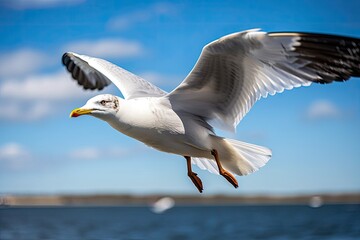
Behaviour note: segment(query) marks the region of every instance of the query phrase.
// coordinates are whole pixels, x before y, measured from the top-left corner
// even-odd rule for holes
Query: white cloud
[[[19,49],[9,53],[2,53],[0,56],[0,78],[4,78],[15,77],[23,76],[34,72],[50,65],[54,63],[47,55],[39,51],[31,49]]]
[[[22,146],[16,143],[7,143],[1,146],[0,147],[0,163],[4,163],[8,166],[12,168],[16,168],[17,169],[26,166],[31,158],[31,155],[29,151],[28,151]]]
[[[42,51],[30,48],[22,48],[7,52],[0,52],[0,80],[12,78],[18,78],[32,75],[45,69],[56,65],[60,66],[61,52],[56,55],[52,56]],[[121,39],[113,39],[109,38],[107,39],[101,39],[96,41],[90,40],[82,40],[73,42],[66,45],[62,49],[63,52],[73,51],[81,54],[85,54],[102,58],[128,58],[141,55],[144,51],[143,47],[140,42]]]
[[[76,52],[80,54],[85,54],[91,56],[103,58],[119,58],[132,57],[137,56],[142,54],[143,48],[139,42],[120,39],[103,39],[96,41],[90,41],[88,40],[78,41],[68,44],[63,50],[68,51]]]
[[[25,104],[17,102],[9,102],[5,103],[1,103],[0,106],[1,111],[0,112],[0,119],[16,121],[32,121],[40,119],[47,117],[53,113],[53,108],[50,103],[46,102],[36,102],[28,104]]]
[[[60,66],[60,60],[61,56],[60,52],[57,56],[51,56],[48,54],[41,51],[29,48],[22,48],[9,52],[4,52],[0,53],[0,80],[23,77],[32,74],[34,74],[49,67],[54,66],[57,64]],[[127,58],[141,55],[145,51],[139,42],[121,39],[101,39],[96,41],[87,40],[77,41],[67,44],[63,49],[64,52],[71,51],[92,56],[103,58]]]
[[[85,0],[7,0],[3,1],[0,1],[0,6],[4,6],[10,8],[18,10],[29,9],[39,9],[55,7],[60,6],[66,6],[79,4],[85,2]]]
[[[21,158],[25,158],[29,157],[29,153],[20,145],[16,143],[7,143],[7,144],[0,146],[0,159],[10,159]]]
[[[100,157],[101,155],[100,150],[95,148],[89,147],[85,147],[87,148],[80,148],[73,151],[69,154],[71,158],[78,159],[82,159],[87,160],[96,159]]]
[[[65,70],[50,74],[42,74],[29,76],[23,79],[12,79],[6,80],[0,83],[0,97],[13,100],[45,100],[49,101],[54,100],[67,100],[80,99],[95,95],[94,93],[86,92],[72,80],[70,75]]]
[[[128,28],[132,26],[133,25],[151,20],[156,17],[159,16],[165,16],[172,15],[175,13],[178,6],[175,5],[170,3],[157,3],[145,9],[134,11],[132,12],[127,14],[121,15],[110,20],[108,24],[108,28],[112,30],[123,30]]]
[[[69,153],[69,157],[73,159],[84,160],[91,160],[98,159],[102,160],[118,158],[124,157],[125,155],[134,150],[135,149],[126,149],[119,147],[109,147],[105,148],[91,147],[82,147],[84,148],[79,148],[74,150]]]
[[[80,99],[87,99],[98,94],[98,91],[85,91],[72,80],[70,75],[65,71],[58,72],[51,74],[44,74],[34,75],[20,79],[6,80],[0,83],[0,119],[6,120],[25,121],[35,121],[53,115],[55,109],[59,109],[64,102]]]
[[[308,108],[306,112],[306,115],[307,119],[311,120],[328,119],[334,119],[342,117],[343,114],[341,110],[335,105],[331,102],[327,100],[317,100],[312,103]]]

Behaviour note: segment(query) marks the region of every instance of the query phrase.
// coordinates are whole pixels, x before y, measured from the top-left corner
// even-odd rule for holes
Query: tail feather
[[[209,172],[214,174],[219,175],[219,172],[218,167],[216,163],[213,159],[203,158],[196,157],[192,157],[192,164],[193,164],[197,165],[200,169],[204,170],[208,170]]]
[[[270,158],[272,154],[270,149],[260,146],[239,141],[231,139],[225,139],[214,136],[214,148],[218,150],[221,163],[224,168],[234,174],[239,175],[247,175],[256,171],[267,163]],[[192,157],[192,163],[195,164],[200,168],[208,171],[215,174],[219,174],[218,168],[214,159]]]
[[[272,154],[271,150],[265,147],[260,146],[235,140],[231,139],[224,139],[228,142],[234,147],[241,158],[235,161],[237,163],[234,167],[233,164],[229,164],[230,169],[227,169],[235,174],[242,175],[247,175],[258,170],[260,168],[264,166],[268,161],[271,158]],[[225,161],[224,166],[225,168],[228,164],[227,165]]]

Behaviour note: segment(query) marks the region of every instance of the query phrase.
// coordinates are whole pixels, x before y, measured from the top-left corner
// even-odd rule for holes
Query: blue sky
[[[341,34],[360,38],[360,3],[356,1],[223,1],[128,1],[77,0],[73,1],[0,0],[0,193],[117,193],[148,194],[153,193],[198,194],[186,173],[186,164],[182,157],[159,152],[118,133],[105,123],[89,116],[70,120],[68,116],[72,109],[83,105],[87,99],[96,94],[81,90],[66,72],[61,63],[61,57],[64,51],[73,51],[107,59],[169,91],[180,83],[194,65],[204,45],[226,34],[253,28],[261,28],[265,31],[300,31]],[[223,178],[193,167],[203,181],[205,194],[286,194],[327,192],[336,193],[360,191],[360,81],[357,77],[347,82],[328,85],[314,85],[282,93],[259,101],[238,126],[236,134],[218,132],[226,136],[268,147],[273,150],[273,156],[267,165],[252,175],[238,178],[239,188],[235,189]],[[114,87],[109,87],[101,92],[121,95]]]

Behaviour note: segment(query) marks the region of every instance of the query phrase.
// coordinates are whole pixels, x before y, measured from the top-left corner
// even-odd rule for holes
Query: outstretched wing
[[[93,90],[97,89],[100,90],[112,83],[116,85],[126,99],[141,97],[162,96],[166,95],[166,92],[148,82],[140,77],[133,74],[109,62],[102,59],[89,57],[84,55],[80,55],[75,53],[68,52],[63,55],[62,60],[67,69],[72,75],[73,78],[77,81],[79,85],[82,85],[84,89],[89,89]]]
[[[256,30],[250,30],[225,36],[205,46],[194,68],[182,83],[168,95],[174,109],[191,113],[202,117],[209,121],[221,123],[223,129],[234,130],[236,126],[258,99],[296,87],[309,85],[313,82],[322,83],[330,83],[334,81],[343,81],[348,79],[352,76],[360,77],[360,39],[331,35],[304,33],[267,33]]]

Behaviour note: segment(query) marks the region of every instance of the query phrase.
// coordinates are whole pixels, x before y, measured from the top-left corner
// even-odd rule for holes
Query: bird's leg
[[[201,180],[197,175],[196,173],[192,172],[191,161],[191,157],[187,156],[184,156],[187,162],[187,165],[188,175],[192,181],[193,183],[197,188],[200,193],[202,193],[203,189],[202,181]]]
[[[219,174],[225,178],[228,181],[236,188],[238,187],[238,183],[235,177],[229,172],[224,169],[221,164],[219,158],[217,150],[213,149],[211,152],[211,153],[214,157],[216,161],[217,165],[219,169]]]

